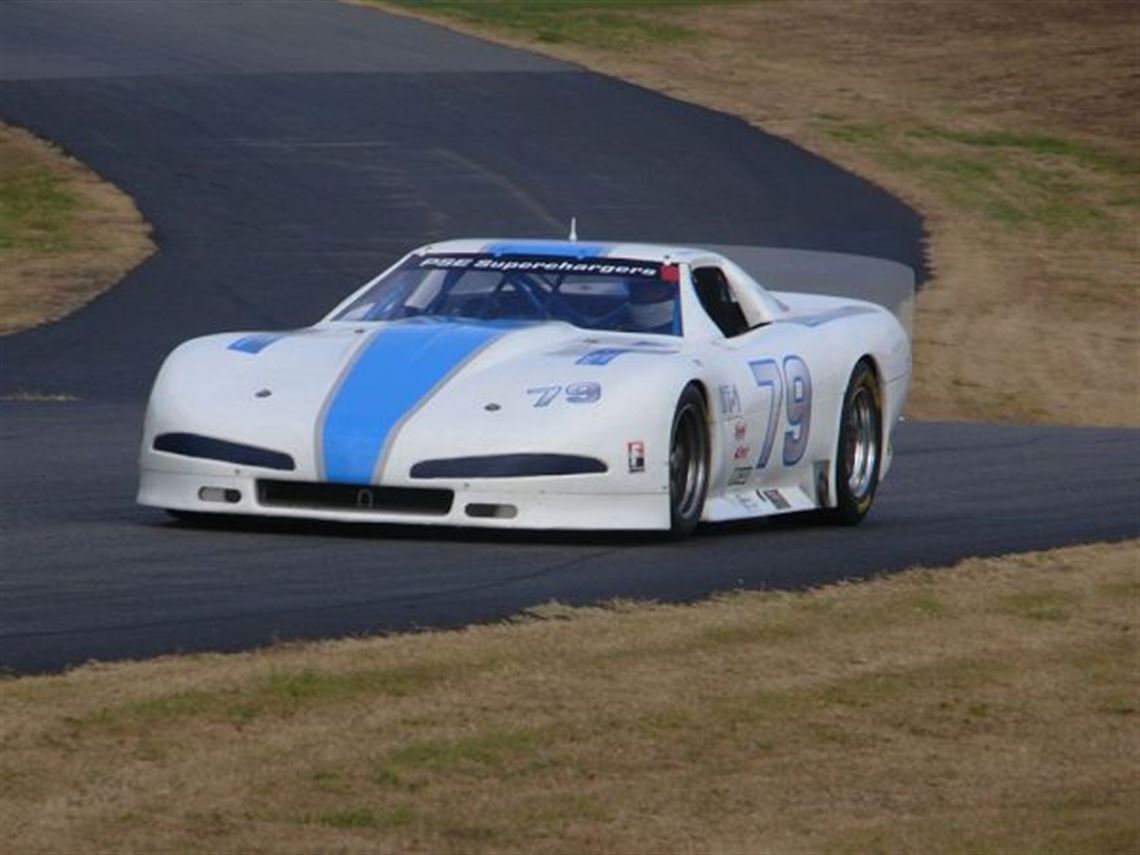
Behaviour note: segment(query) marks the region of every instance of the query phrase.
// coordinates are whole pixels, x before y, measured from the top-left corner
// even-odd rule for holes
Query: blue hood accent
[[[251,354],[256,354],[273,343],[285,337],[289,333],[255,333],[237,339],[228,345],[228,349]]]
[[[401,423],[425,402],[455,372],[511,328],[505,324],[409,323],[394,325],[376,332],[357,352],[325,405],[323,417],[317,426],[323,476],[327,481],[354,484],[372,484],[387,447]]]

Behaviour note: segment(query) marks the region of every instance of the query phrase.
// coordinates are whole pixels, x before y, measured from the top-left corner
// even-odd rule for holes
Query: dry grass
[[[685,852],[1135,852],[1140,844],[1140,541],[991,560],[806,593],[737,593],[697,607],[545,608],[542,620],[418,635],[89,667],[64,675],[0,682],[0,842],[5,852]]]
[[[836,161],[913,203],[927,218],[933,279],[918,302],[915,381],[909,414],[922,419],[973,419],[1103,425],[1140,425],[1140,6],[1131,0],[851,0],[847,2],[750,2],[693,9],[691,3],[625,1],[541,3],[381,0],[385,8],[406,9],[563,58],[737,115]],[[621,40],[598,40],[599,16],[622,34]],[[632,43],[638,21],[643,26],[642,49]]]
[[[23,130],[0,124],[0,336],[64,317],[109,288],[154,251],[147,227],[132,201],[81,164]]]

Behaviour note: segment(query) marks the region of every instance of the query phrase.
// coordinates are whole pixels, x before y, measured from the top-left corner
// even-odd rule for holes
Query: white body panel
[[[347,322],[327,319],[310,328],[279,335],[234,333],[195,339],[174,350],[158,374],[148,407],[140,460],[140,503],[173,510],[356,521],[573,529],[666,529],[670,527],[668,450],[673,412],[684,387],[695,382],[707,398],[711,444],[709,489],[702,518],[713,522],[820,508],[833,504],[839,417],[847,381],[859,359],[872,361],[883,393],[884,476],[890,459],[890,433],[901,414],[910,377],[910,342],[892,314],[869,303],[826,297],[767,292],[728,260],[704,250],[621,245],[606,248],[608,256],[679,264],[684,332],[682,336],[597,332],[558,322],[538,322],[478,331],[488,339],[399,414],[358,478],[330,473],[330,401],[356,377],[371,342],[413,321]],[[416,464],[495,455],[537,455],[600,462],[605,471],[508,477],[414,476]],[[723,269],[748,321],[761,326],[727,339],[704,312],[688,278],[691,269],[710,264]],[[333,508],[263,502],[260,481],[349,484],[357,491],[354,506]],[[197,436],[288,457],[291,470],[155,449],[157,437]],[[375,499],[386,488],[452,491],[449,508],[396,507]],[[426,247],[418,252],[478,252],[485,240]],[[792,414],[794,399],[810,401],[810,411]],[[445,326],[418,325],[426,337]],[[776,401],[777,383],[790,389]],[[419,370],[413,353],[407,370]]]

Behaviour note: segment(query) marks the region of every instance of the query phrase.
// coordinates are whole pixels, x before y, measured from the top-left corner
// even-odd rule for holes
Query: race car
[[[565,241],[467,239],[432,244],[414,250],[347,298],[314,326],[289,331],[225,333],[194,339],[173,350],[158,373],[148,405],[141,451],[138,502],[186,516],[198,513],[511,528],[657,530],[686,536],[699,524],[811,511],[843,525],[858,523],[868,511],[892,460],[892,434],[906,400],[911,363],[908,333],[889,310],[860,300],[767,290],[730,259],[712,250],[656,245]]]

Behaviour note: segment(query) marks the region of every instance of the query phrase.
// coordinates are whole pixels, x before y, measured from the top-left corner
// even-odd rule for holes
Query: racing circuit
[[[794,247],[883,257],[922,269],[922,223],[914,212],[873,186],[741,121],[540,57],[487,44],[420,23],[334,2],[69,4],[66,16],[51,2],[3,4],[1,118],[53,140],[134,197],[154,229],[159,252],[107,295],[59,324],[1,339],[0,668],[21,673],[57,669],[91,659],[137,658],[178,651],[239,650],[280,640],[394,631],[498,619],[550,600],[577,605],[617,597],[686,602],[731,589],[808,586],[959,559],[1140,535],[1140,434],[1130,430],[907,423],[901,432],[896,464],[870,517],[857,529],[832,529],[794,520],[707,528],[681,544],[630,536],[500,534],[450,530],[254,523],[224,529],[190,528],[134,504],[137,447],[147,389],[165,352],[185,338],[214,331],[304,326],[411,246],[448,236],[563,236],[572,215],[584,237],[718,245]],[[16,400],[58,394],[78,400]]]

